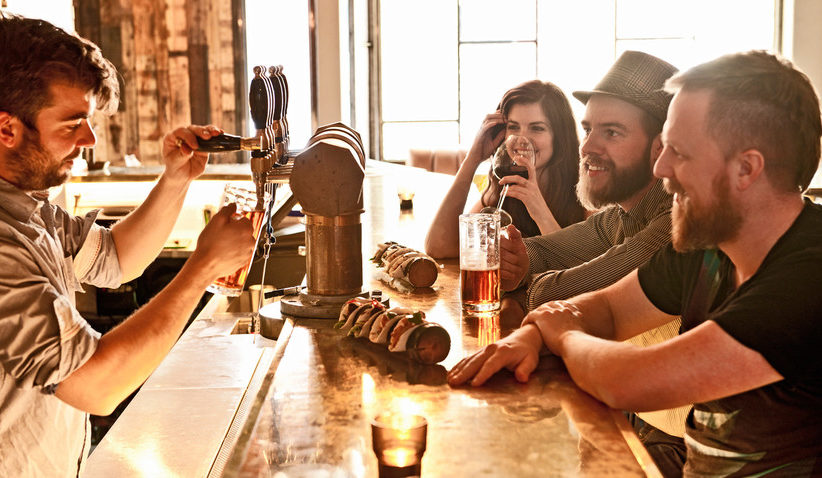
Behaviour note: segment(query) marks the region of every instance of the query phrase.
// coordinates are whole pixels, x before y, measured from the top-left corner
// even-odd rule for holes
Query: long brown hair
[[[579,143],[573,114],[569,102],[559,87],[549,82],[532,80],[521,84],[507,91],[500,102],[498,108],[506,122],[512,107],[517,104],[539,104],[548,121],[553,137],[553,153],[547,164],[543,167],[537,179],[543,197],[561,228],[583,220],[585,211],[577,200],[575,188],[579,175]],[[512,198],[506,198],[504,208],[512,217],[515,225],[527,236],[540,235],[539,230],[528,214],[524,204]],[[499,197],[501,188],[498,181],[489,173],[488,186],[481,197],[484,205],[495,205]]]

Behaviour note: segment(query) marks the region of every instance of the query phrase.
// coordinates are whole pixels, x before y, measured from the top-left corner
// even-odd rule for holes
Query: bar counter
[[[373,416],[388,409],[423,415],[428,421],[427,448],[422,460],[422,477],[515,476],[661,476],[622,413],[609,408],[575,386],[558,358],[546,355],[528,383],[518,383],[509,371],[500,372],[483,387],[450,388],[445,382],[446,372],[463,357],[507,334],[494,314],[481,318],[462,317],[459,299],[459,269],[457,260],[446,260],[433,287],[403,292],[380,282],[369,259],[380,241],[392,240],[421,250],[428,225],[453,177],[398,166],[370,165],[367,171],[364,194],[366,212],[363,216],[363,274],[366,290],[381,289],[392,305],[424,310],[428,320],[441,324],[451,336],[450,354],[441,364],[423,365],[361,339],[348,338],[332,327],[334,320],[283,317],[287,320],[275,344],[263,349],[256,343],[257,354],[242,363],[243,382],[248,384],[241,398],[233,393],[234,408],[215,421],[200,420],[184,425],[215,441],[213,434],[224,434],[221,444],[213,447],[197,468],[176,468],[178,476],[377,477],[377,461],[372,449],[370,423]],[[112,456],[121,455],[126,430],[117,423],[89,461],[90,477],[120,470]],[[227,305],[215,298],[180,341],[212,322]],[[416,189],[413,211],[400,211],[396,190],[400,184]],[[122,416],[135,427],[152,409],[132,410],[140,401],[142,390]],[[119,476],[140,476],[135,467]],[[216,352],[209,357],[212,362],[225,363]],[[136,431],[129,434],[131,440],[142,440]],[[227,367],[213,364],[223,374]],[[227,426],[225,416],[230,413],[231,426]]]

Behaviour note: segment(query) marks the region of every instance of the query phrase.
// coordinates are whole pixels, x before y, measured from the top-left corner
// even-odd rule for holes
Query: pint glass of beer
[[[256,209],[256,192],[230,185],[226,185],[223,195],[222,205],[236,203],[236,216],[243,216],[251,220],[255,240],[257,240],[263,225],[265,211]],[[248,263],[233,273],[216,279],[206,290],[215,294],[220,294],[228,296],[237,296],[242,293],[245,281],[253,259],[253,252]]]
[[[459,216],[459,237],[461,297],[463,311],[469,313],[476,313],[500,310],[500,213],[472,213]]]

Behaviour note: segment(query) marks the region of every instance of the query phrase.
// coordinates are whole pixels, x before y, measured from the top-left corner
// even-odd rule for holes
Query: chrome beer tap
[[[288,83],[281,66],[256,66],[249,90],[249,104],[260,148],[251,150],[250,168],[257,194],[257,209],[266,211],[258,242],[267,263],[269,250],[274,243],[273,229],[299,201],[302,208],[306,233],[306,287],[299,295],[283,297],[280,304],[283,313],[296,316],[324,318],[336,318],[343,303],[354,296],[363,294],[362,228],[360,218],[363,211],[363,182],[365,175],[365,155],[359,133],[340,122],[317,128],[304,150],[289,150],[288,105]],[[277,184],[288,183],[290,196],[279,199],[281,204],[276,211],[272,210]]]

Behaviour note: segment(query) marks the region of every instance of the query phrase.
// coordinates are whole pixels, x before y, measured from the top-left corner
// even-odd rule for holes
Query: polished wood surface
[[[346,338],[332,327],[334,320],[292,318],[278,339],[278,353],[249,420],[223,473],[228,476],[377,476],[377,461],[371,448],[370,419],[384,410],[400,410],[425,416],[428,421],[427,450],[422,460],[423,477],[528,476],[660,476],[620,411],[610,409],[575,386],[557,357],[544,357],[529,383],[518,383],[509,372],[501,372],[483,387],[450,388],[445,382],[446,371],[465,356],[505,335],[495,314],[480,318],[462,317],[459,299],[459,272],[456,260],[445,261],[438,279],[432,288],[410,292],[397,291],[376,280],[374,265],[364,262],[365,289],[382,289],[393,304],[420,309],[449,332],[452,341],[449,356],[440,364],[424,366],[361,339]],[[421,250],[426,229],[453,177],[403,168],[382,166],[367,175],[365,192],[366,213],[363,220],[363,257],[368,259],[377,243],[390,239]],[[410,181],[417,185],[413,212],[401,212],[396,194],[398,184]]]

